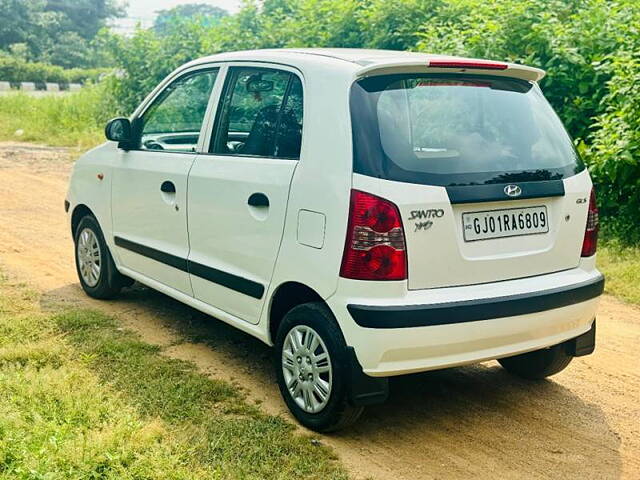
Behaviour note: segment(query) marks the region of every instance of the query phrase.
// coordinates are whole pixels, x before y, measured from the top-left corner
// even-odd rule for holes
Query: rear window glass
[[[561,179],[576,173],[584,168],[564,127],[536,85],[525,81],[493,77],[393,75],[367,78],[354,84],[351,95],[351,107],[354,142],[355,172],[399,181],[447,186]]]

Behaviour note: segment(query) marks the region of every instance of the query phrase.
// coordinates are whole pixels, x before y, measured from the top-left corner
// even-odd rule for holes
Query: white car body
[[[509,356],[548,347],[587,333],[593,324],[603,279],[595,266],[595,256],[581,258],[580,251],[584,235],[591,181],[586,169],[561,181],[563,192],[558,196],[452,203],[448,187],[400,182],[354,173],[350,89],[359,78],[402,72],[463,73],[468,69],[430,66],[430,62],[444,57],[414,53],[360,50],[291,49],[227,53],[198,59],[172,72],[142,103],[131,118],[141,115],[166,86],[186,72],[215,67],[219,69],[195,152],[177,153],[118,149],[117,142],[107,142],[82,156],[75,165],[67,198],[70,222],[78,212],[92,211],[100,226],[119,272],[271,344],[274,340],[274,303],[295,304],[295,293],[312,291],[329,306],[366,376],[385,377],[461,365]],[[258,66],[293,72],[302,82],[304,94],[303,136],[299,160],[222,156],[206,153],[227,71],[234,66]],[[368,192],[397,204],[403,220],[409,258],[408,279],[396,281],[363,281],[340,277],[352,188]],[[521,236],[466,243],[462,238],[462,213],[542,205],[549,209],[550,231],[544,235]],[[535,84],[545,74],[538,69],[510,64],[503,70],[474,69],[474,74],[518,78]],[[412,211],[441,210],[427,232],[413,232]],[[268,195],[269,209],[247,205],[247,198],[256,191]],[[583,293],[549,304],[544,303],[553,293],[576,290]],[[513,316],[500,310],[501,303],[520,300]],[[158,188],[168,178],[176,185],[176,193],[167,195]],[[389,324],[399,310],[402,328]],[[389,321],[377,329],[373,324],[388,314]],[[199,276],[192,273],[197,266],[205,267]],[[530,306],[542,297],[542,307]],[[431,320],[415,323],[420,315]],[[158,252],[166,256],[158,262]]]

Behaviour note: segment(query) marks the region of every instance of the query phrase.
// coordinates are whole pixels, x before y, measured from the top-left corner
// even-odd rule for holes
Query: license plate
[[[546,233],[549,231],[549,220],[546,206],[496,210],[466,213],[462,214],[464,240],[468,242],[480,240]]]

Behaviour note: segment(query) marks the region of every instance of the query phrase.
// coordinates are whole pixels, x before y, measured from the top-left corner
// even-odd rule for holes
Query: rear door
[[[381,195],[399,205],[403,219],[407,244],[409,289],[416,289],[474,284],[519,278],[570,269],[578,266],[586,219],[591,182],[559,120],[535,84],[507,78],[456,76],[397,75],[370,79],[353,88],[356,101],[366,101],[379,141],[378,148],[369,148],[368,159],[357,158],[363,148],[356,145],[356,172],[381,177]],[[375,162],[377,152],[381,167],[377,173]]]
[[[134,123],[137,127],[138,147],[127,151],[121,150],[119,157],[114,163],[112,186],[112,213],[114,241],[121,265],[191,296],[192,291],[187,268],[189,245],[187,227],[187,178],[196,156],[196,150],[211,92],[219,70],[214,68],[188,72],[169,84]]]
[[[246,65],[229,66],[211,138],[209,153],[198,156],[189,176],[189,211],[188,216],[191,250],[189,258],[191,280],[196,298],[249,322],[257,323],[278,254],[283,231],[291,180],[299,158],[302,134],[303,97],[301,80],[295,71],[282,67],[270,68]]]

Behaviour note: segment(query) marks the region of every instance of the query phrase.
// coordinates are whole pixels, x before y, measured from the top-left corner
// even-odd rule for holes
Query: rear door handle
[[[161,185],[160,190],[165,193],[176,193],[176,189],[174,183],[170,181],[164,181]]]
[[[251,195],[248,200],[248,205],[256,207],[269,207],[270,203],[268,197],[263,193],[256,192]]]

